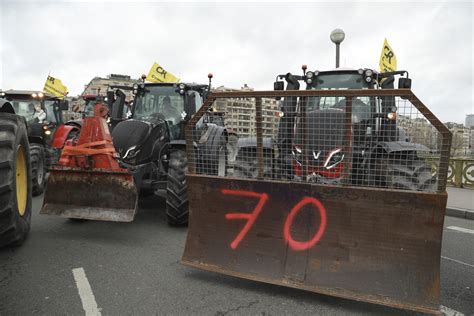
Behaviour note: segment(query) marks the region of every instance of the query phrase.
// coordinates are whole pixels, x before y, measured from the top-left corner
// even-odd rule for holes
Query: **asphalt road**
[[[34,198],[34,213],[30,237],[21,248],[0,250],[0,315],[63,315],[84,315],[83,305],[72,269],[83,268],[97,305],[102,315],[198,314],[203,315],[279,315],[283,314],[304,315],[413,315],[417,314],[379,306],[331,297],[283,287],[254,282],[197,270],[183,266],[180,262],[186,235],[186,228],[168,228],[163,212],[164,202],[161,198],[149,198],[142,201],[135,221],[131,223],[89,222],[78,222],[38,214],[42,197]],[[445,224],[441,266],[441,304],[467,315],[474,315],[474,234],[446,228],[453,226],[474,230],[474,221],[447,217]]]

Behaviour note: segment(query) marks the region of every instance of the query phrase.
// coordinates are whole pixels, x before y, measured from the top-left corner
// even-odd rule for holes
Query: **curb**
[[[451,207],[447,207],[446,210],[446,216],[450,216],[455,217],[462,218],[470,220],[474,220],[474,211],[472,210],[463,209],[459,208]]]

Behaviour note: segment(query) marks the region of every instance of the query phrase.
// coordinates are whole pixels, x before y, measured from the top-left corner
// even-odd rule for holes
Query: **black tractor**
[[[32,191],[34,196],[42,194],[45,188],[46,182],[46,173],[50,166],[56,164],[59,158],[60,152],[52,146],[55,133],[59,126],[63,124],[63,119],[62,110],[68,110],[69,106],[68,102],[60,99],[52,95],[37,91],[17,90],[0,91],[0,96],[10,101],[16,114],[24,117],[27,123],[28,129],[28,138],[30,145],[30,150],[32,173]]]
[[[149,83],[135,84],[133,88],[134,97],[130,118],[123,120],[123,107],[125,95],[120,90],[116,90],[115,101],[113,105],[111,118],[113,122],[118,122],[112,132],[113,143],[119,155],[120,164],[134,175],[134,180],[140,191],[140,195],[154,194],[166,197],[166,212],[168,223],[172,225],[185,225],[188,220],[188,202],[186,176],[187,164],[185,137],[184,133],[186,124],[202,105],[210,90],[210,81],[208,85],[189,83]],[[227,133],[222,120],[208,112],[198,124],[200,138],[195,140],[195,149],[198,154],[199,160],[197,165],[208,172],[217,174],[225,172]]]
[[[411,142],[403,129],[397,125],[397,102],[394,96],[384,97],[353,97],[352,102],[352,158],[348,157],[344,147],[346,136],[346,101],[344,97],[328,96],[306,97],[288,97],[283,100],[281,109],[282,113],[277,138],[278,156],[276,166],[279,175],[289,178],[301,178],[305,166],[306,178],[301,180],[320,183],[339,184],[343,178],[344,169],[348,164],[349,180],[351,185],[371,186],[422,191],[436,191],[436,178],[432,176],[431,167],[418,156],[420,152],[429,153],[428,147]],[[347,69],[338,69],[330,71],[307,71],[303,66],[303,75],[299,76],[290,73],[278,76],[274,86],[274,90],[283,90],[286,81],[286,90],[299,90],[301,82],[305,83],[307,90],[381,89],[394,89],[395,76],[403,75],[398,80],[398,88],[411,88],[411,82],[406,71],[400,71],[380,73],[370,69],[351,70]],[[305,153],[301,148],[307,148]]]

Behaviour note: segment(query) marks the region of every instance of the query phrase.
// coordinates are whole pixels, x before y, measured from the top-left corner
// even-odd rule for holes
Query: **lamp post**
[[[331,41],[336,44],[336,68],[339,68],[340,50],[340,42],[341,44],[345,37],[345,34],[343,30],[341,29],[335,29],[331,32],[330,37]]]

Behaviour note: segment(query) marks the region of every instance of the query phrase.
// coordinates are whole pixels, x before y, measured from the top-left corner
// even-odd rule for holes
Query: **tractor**
[[[20,246],[26,238],[30,229],[31,216],[32,212],[32,196],[31,175],[30,152],[28,140],[26,120],[22,116],[15,114],[15,110],[11,103],[4,99],[0,98],[0,247],[9,246]]]
[[[187,121],[200,109],[210,90],[212,74],[209,74],[209,84],[181,83],[142,83],[133,85],[134,100],[130,118],[122,122],[123,108],[123,102],[115,102],[111,117],[112,121],[120,121],[113,130],[112,135],[114,145],[119,155],[119,160],[122,167],[128,169],[133,176],[141,195],[154,194],[166,197],[166,210],[167,220],[170,225],[186,225],[188,220],[188,204],[186,175],[187,169],[186,147],[184,131]],[[198,124],[199,134],[203,136],[195,140],[195,149],[199,156],[199,165],[202,169],[216,174],[225,172],[225,165],[227,157],[227,131],[224,125],[222,117],[208,112]]]
[[[344,151],[346,99],[342,97],[324,96],[295,99],[290,97],[282,102],[282,111],[277,141],[279,156],[276,164],[280,173],[287,177],[302,177],[302,165],[308,165],[306,180],[318,183],[338,184],[342,179],[345,166],[349,165],[350,183],[354,185],[371,186],[433,192],[436,188],[436,181],[431,172],[431,167],[417,156],[421,152],[429,153],[429,147],[411,142],[403,129],[397,126],[397,109],[395,97],[357,97],[352,99],[352,137],[353,147],[350,159]],[[299,90],[300,82],[304,82],[307,90],[378,89],[394,89],[394,75],[406,75],[398,80],[398,89],[410,89],[411,82],[406,71],[399,71],[379,73],[371,69],[337,69],[330,71],[307,71],[303,65],[303,76],[297,76],[290,73],[278,76],[274,86],[275,90],[283,90],[284,85],[283,78],[287,83],[286,90]],[[301,107],[305,107],[306,117],[305,122],[299,114]],[[302,147],[306,147],[308,152],[303,152]],[[306,134],[306,140],[302,138],[302,133]]]
[[[65,126],[63,118],[62,111],[67,110],[69,106],[67,101],[63,101],[56,97],[39,91],[15,90],[0,91],[0,96],[10,101],[16,113],[26,119],[28,127],[28,138],[30,145],[32,172],[32,188],[34,196],[42,194],[45,188],[46,182],[46,173],[51,166],[57,163],[62,148],[66,140],[77,131],[77,126]]]

